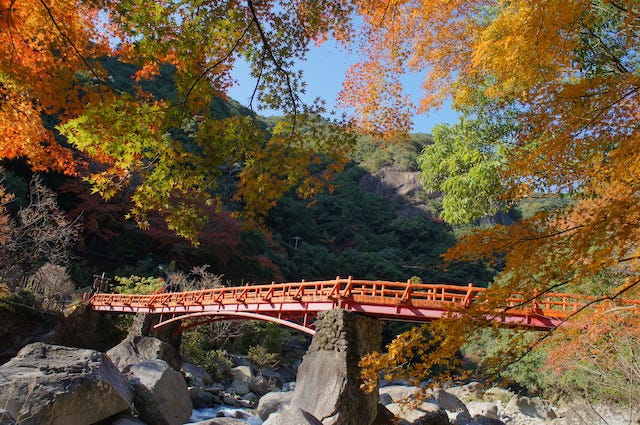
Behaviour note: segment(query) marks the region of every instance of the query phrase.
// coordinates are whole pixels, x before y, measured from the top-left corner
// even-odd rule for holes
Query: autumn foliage
[[[366,359],[372,371],[388,370],[410,361],[417,377],[433,371],[438,359],[450,358],[484,321],[487,312],[503,311],[509,294],[517,291],[532,299],[553,289],[597,296],[585,310],[624,298],[640,298],[640,194],[639,62],[640,9],[636,0],[403,0],[237,1],[147,0],[0,0],[0,159],[25,158],[34,171],[49,170],[86,177],[95,192],[109,199],[124,191],[131,201],[130,215],[143,226],[158,212],[172,231],[195,240],[208,208],[232,200],[243,206],[243,217],[254,219],[265,215],[282,195],[293,188],[302,197],[314,196],[324,185],[326,178],[343,166],[354,137],[344,132],[347,122],[319,120],[323,104],[303,105],[304,80],[295,62],[304,59],[311,45],[332,37],[360,54],[361,61],[348,72],[341,98],[344,105],[355,108],[359,129],[399,138],[408,128],[413,108],[425,112],[449,99],[467,115],[498,116],[509,109],[515,122],[504,157],[496,158],[491,141],[474,147],[473,168],[486,169],[485,157],[499,164],[490,167],[491,182],[500,173],[499,195],[482,197],[506,206],[537,198],[563,200],[513,224],[475,231],[446,254],[449,259],[490,262],[503,271],[489,289],[487,302],[469,309],[466,320],[450,320],[431,327],[429,342],[419,330],[403,336],[385,357]],[[234,82],[231,72],[238,59],[248,62],[256,84],[250,106],[280,108],[289,116],[267,135],[251,117],[214,118],[209,108],[213,97],[223,97]],[[116,86],[99,59],[113,56],[136,67],[130,92]],[[164,99],[153,98],[140,84],[162,75],[163,67],[171,69],[176,92]],[[413,71],[424,74],[423,97],[415,107],[402,86],[402,74]],[[640,322],[636,308],[615,316],[621,327],[599,333],[623,333]],[[220,177],[230,169],[237,184],[228,200],[217,191]],[[605,321],[615,305],[589,318]],[[313,166],[325,161],[331,163],[324,174],[315,172]],[[581,339],[575,334],[567,339],[574,344]],[[423,346],[410,356],[407,349]],[[520,348],[530,349],[522,338]]]
[[[309,44],[348,25],[335,21],[332,13],[348,13],[351,7],[325,3],[309,6],[304,3],[279,4],[270,2],[224,2],[213,4],[178,0],[166,2],[128,1],[85,1],[7,0],[0,3],[0,159],[25,158],[33,171],[53,171],[85,177],[107,201],[123,190],[132,198],[130,215],[143,227],[148,226],[148,213],[160,213],[174,232],[196,241],[199,227],[205,222],[204,211],[191,201],[207,199],[207,205],[222,205],[215,192],[222,168],[237,164],[244,165],[235,199],[242,205],[243,216],[253,219],[262,217],[280,195],[299,184],[301,196],[312,196],[327,180],[311,172],[308,165],[329,159],[328,175],[343,165],[345,148],[353,141],[338,129],[343,123],[317,120],[322,104],[304,105],[298,96],[305,88],[292,60],[305,57]],[[255,93],[251,106],[279,108],[290,117],[272,134],[266,134],[253,119],[215,117],[210,108],[213,98],[225,98],[227,89],[235,83],[230,73],[239,57],[250,64],[255,81]],[[136,66],[132,91],[117,85],[101,61],[110,57]],[[168,72],[176,87],[168,99],[154,99],[141,83],[157,78]],[[192,129],[180,140],[174,135],[188,124]]]
[[[558,290],[594,295],[594,300],[570,321],[575,323],[550,335],[541,335],[536,347],[558,340],[567,353],[578,348],[586,336],[589,340],[626,334],[640,323],[638,308],[615,305],[620,298],[640,298],[639,180],[637,144],[640,136],[638,125],[640,79],[637,52],[640,17],[637,1],[563,1],[516,1],[380,2],[368,22],[367,39],[374,47],[377,64],[386,70],[409,69],[425,72],[425,94],[420,107],[427,110],[449,96],[464,113],[499,116],[503,110],[513,110],[517,133],[510,139],[501,178],[502,191],[498,199],[509,204],[542,198],[558,201],[508,226],[500,225],[473,232],[447,253],[447,259],[486,260],[503,270],[489,289],[486,303],[471,308],[466,320],[453,322],[439,348],[449,347],[445,354],[454,355],[462,333],[471,339],[474,327],[465,322],[481,323],[483,315],[508,309],[504,302],[512,292],[524,293],[533,301],[543,293]],[[393,370],[399,363],[386,356],[365,361],[378,370]],[[437,365],[434,359],[425,359],[431,370]],[[520,346],[521,353],[532,348],[527,343]],[[504,361],[518,358],[514,350]],[[380,81],[368,88],[385,87]],[[361,77],[357,73],[351,79],[357,82]],[[362,1],[361,9],[372,4]],[[613,320],[618,326],[606,327]],[[386,75],[382,70],[373,75]]]

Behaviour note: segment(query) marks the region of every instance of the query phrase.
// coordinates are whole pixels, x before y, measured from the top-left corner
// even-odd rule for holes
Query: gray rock
[[[414,398],[416,394],[420,391],[420,388],[414,386],[398,385],[391,385],[389,386],[382,387],[378,390],[380,394],[386,394],[390,396],[393,402],[397,402],[406,401]]]
[[[451,394],[457,397],[461,400],[465,402],[470,400],[477,399],[482,389],[481,383],[475,382],[471,382],[462,386],[455,386],[447,388],[446,391]]]
[[[514,396],[509,402],[505,408],[505,412],[517,413],[521,413],[527,416],[550,420],[556,418],[557,416],[551,407],[544,401],[538,397],[532,397],[532,398],[521,396]]]
[[[188,384],[195,386],[203,387],[212,385],[214,382],[209,373],[203,368],[199,366],[187,362],[183,362],[180,370],[183,374]],[[205,385],[195,385],[195,380],[200,380],[197,382]]]
[[[470,414],[466,411],[462,411],[457,414],[455,420],[454,424],[457,425],[468,425],[472,424],[473,420],[473,419]]]
[[[466,405],[471,415],[476,416],[481,416],[491,418],[498,418],[498,407],[496,403],[492,402],[471,402]]]
[[[279,410],[285,406],[289,405],[294,394],[293,392],[272,392],[267,394],[260,398],[257,408],[257,412],[261,419],[265,420],[273,413]]]
[[[466,405],[456,396],[444,390],[437,390],[433,395],[436,402],[440,407],[448,411],[455,412],[468,412]]]
[[[224,387],[222,384],[218,383],[213,383],[215,384],[210,385],[205,388],[205,390],[215,395],[219,395],[220,394],[224,391]]]
[[[496,418],[492,418],[483,416],[478,416],[474,417],[474,423],[475,423],[479,425],[504,425],[506,424],[502,421]]]
[[[16,425],[16,423],[14,419],[8,411],[4,409],[0,409],[0,425]]]
[[[129,380],[134,389],[134,407],[143,421],[156,425],[182,425],[192,414],[192,405],[184,378],[181,374],[173,369],[165,362],[161,360],[146,360],[131,366],[129,372]]]
[[[277,382],[265,376],[256,376],[251,378],[249,384],[249,388],[251,392],[261,395],[263,395],[276,389],[277,389],[277,386],[272,385],[272,382]]]
[[[238,405],[243,408],[251,408],[255,407],[255,403],[249,401],[244,399],[240,399],[239,401],[238,399]]]
[[[159,359],[164,361],[176,370],[180,370],[182,364],[178,350],[172,346],[156,338],[150,337],[135,336],[127,338],[119,344],[107,351],[107,355],[114,363],[120,371],[127,372],[130,366],[145,360],[152,360]]]
[[[240,405],[236,396],[226,393],[224,393],[222,397],[222,401],[225,405],[235,407],[241,406]]]
[[[247,401],[253,404],[257,404],[259,400],[259,397],[255,394],[253,392],[249,392],[251,393],[248,393],[243,396],[243,400]]]
[[[403,425],[449,425],[449,421],[447,413],[436,404],[429,402],[424,402],[417,408],[413,409],[401,404],[393,403],[386,406],[386,408],[396,416],[401,419],[400,424]]]
[[[209,392],[201,388],[197,387],[188,387],[188,391],[191,402],[194,409],[200,409],[212,407],[215,403],[217,398]]]
[[[270,416],[262,425],[324,425],[319,420],[309,413],[295,406],[288,406],[283,410]]]
[[[378,401],[378,392],[364,393],[360,388],[361,379],[358,363],[365,354],[378,350],[381,344],[382,323],[369,317],[338,309],[333,309],[318,315],[316,322],[316,331],[308,351],[299,367],[295,390],[291,405],[299,408],[322,421],[324,425],[369,425],[375,418]]]
[[[81,349],[38,343],[34,343],[26,346],[12,359],[0,367],[0,404],[20,425],[37,425],[41,424],[60,425],[78,425],[97,422],[129,409],[132,398],[132,391],[126,379],[103,353],[92,350]]]
[[[249,366],[236,366],[231,371],[233,378],[232,382],[230,386],[230,390],[236,394],[241,395],[248,394],[251,390],[250,385],[252,377],[251,370]]]
[[[382,391],[379,395],[379,404],[386,405],[390,404],[394,402],[393,398],[387,393],[382,393]]]

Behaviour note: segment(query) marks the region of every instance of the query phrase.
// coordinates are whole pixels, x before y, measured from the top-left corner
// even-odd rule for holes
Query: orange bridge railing
[[[345,279],[339,277],[334,280],[228,287],[182,292],[173,292],[143,295],[98,293],[89,299],[89,306],[95,311],[126,313],[149,313],[162,315],[158,327],[177,322],[184,328],[216,320],[230,320],[253,319],[271,321],[313,334],[313,320],[318,312],[338,307],[375,316],[381,319],[422,322],[434,320],[483,300],[487,289],[471,285],[464,286],[445,284],[433,284]],[[520,294],[513,294],[502,304],[503,312],[490,318],[510,325],[527,326],[538,329],[549,329],[561,325],[565,319],[595,298],[586,296],[562,293],[547,293],[530,299]],[[626,301],[630,306],[640,308],[640,301]]]

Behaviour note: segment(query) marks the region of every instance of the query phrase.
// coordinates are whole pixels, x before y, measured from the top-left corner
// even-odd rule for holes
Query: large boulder
[[[455,386],[447,388],[446,391],[451,394],[455,396],[464,402],[472,400],[476,400],[480,398],[480,394],[483,388],[479,382],[471,382],[462,386]]]
[[[449,425],[449,419],[447,413],[436,404],[429,402],[425,402],[416,408],[411,408],[403,404],[393,403],[386,406],[387,409],[401,420],[397,423],[400,425]]]
[[[192,405],[186,383],[182,375],[173,369],[165,362],[161,360],[146,360],[131,366],[129,370],[129,378],[134,390],[133,406],[143,421],[155,425],[182,425],[192,414]]]
[[[251,370],[249,366],[238,366],[231,369],[231,373],[233,378],[229,390],[233,393],[240,395],[248,394],[251,391],[250,386],[252,378]]]
[[[194,409],[200,409],[209,408],[218,403],[220,400],[219,398],[207,391],[201,388],[197,387],[188,387],[188,392]]]
[[[390,386],[381,387],[379,390],[380,395],[384,394],[389,396],[394,402],[404,402],[412,400],[420,393],[421,389],[417,387],[413,386],[399,385],[388,385]]]
[[[456,396],[444,390],[438,390],[433,393],[433,397],[438,405],[442,408],[448,411],[453,412],[468,412],[468,410],[464,402],[463,402]]]
[[[262,425],[322,425],[322,422],[309,413],[295,406],[288,406],[280,412],[271,415]]]
[[[498,418],[498,407],[496,403],[492,402],[470,402],[467,404],[468,412],[473,416],[481,416],[491,418]]]
[[[364,355],[380,349],[382,324],[376,319],[339,309],[333,309],[319,314],[316,323],[316,331],[308,351],[299,367],[294,395],[291,404],[309,413],[326,425],[368,425],[375,419],[378,401],[378,392],[365,393],[360,387],[361,381],[358,363]]]
[[[22,425],[36,425],[40,424],[59,425],[80,425],[97,422],[129,409],[133,395],[127,380],[104,354],[93,350],[81,349],[38,343],[34,343],[26,346],[12,359],[0,367],[0,405],[9,412],[14,419]]]
[[[257,410],[258,414],[262,420],[266,420],[272,413],[276,412],[285,406],[289,405],[293,397],[294,393],[292,392],[271,392],[261,397],[258,403]]]
[[[182,365],[178,350],[174,347],[154,337],[135,336],[133,337],[128,337],[119,344],[107,351],[107,355],[118,368],[121,372],[127,372],[131,366],[142,361],[159,359],[164,361],[176,370],[180,370]]]
[[[182,363],[180,371],[182,372],[186,379],[188,384],[193,386],[202,387],[209,386],[214,384],[214,382],[210,375],[203,367],[186,362]]]

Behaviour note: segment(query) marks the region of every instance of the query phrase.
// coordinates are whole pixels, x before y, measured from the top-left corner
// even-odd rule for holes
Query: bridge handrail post
[[[347,298],[351,296],[352,294],[352,280],[353,280],[352,276],[349,276],[347,280],[347,284],[342,294],[342,298]]]
[[[340,276],[336,276],[335,283],[332,289],[328,295],[328,298],[340,298]]]
[[[413,285],[412,287],[412,282],[410,279],[407,281],[407,285],[403,294],[400,301],[403,304],[408,302],[411,296]]]
[[[467,308],[471,306],[474,286],[473,288],[473,283],[468,283],[468,287],[467,292],[464,298],[462,303],[463,307]]]
[[[276,282],[272,281],[271,285],[265,295],[262,295],[262,299],[268,302],[269,301],[270,301],[273,296],[275,288],[275,283]]]
[[[298,289],[294,295],[293,294],[293,299],[296,300],[301,300],[303,295],[304,295],[305,281],[303,280],[300,284]]]
[[[531,309],[533,313],[540,313],[541,311],[540,306],[538,301],[539,293],[538,289],[536,288],[535,287],[533,294],[532,302],[531,305]]]

